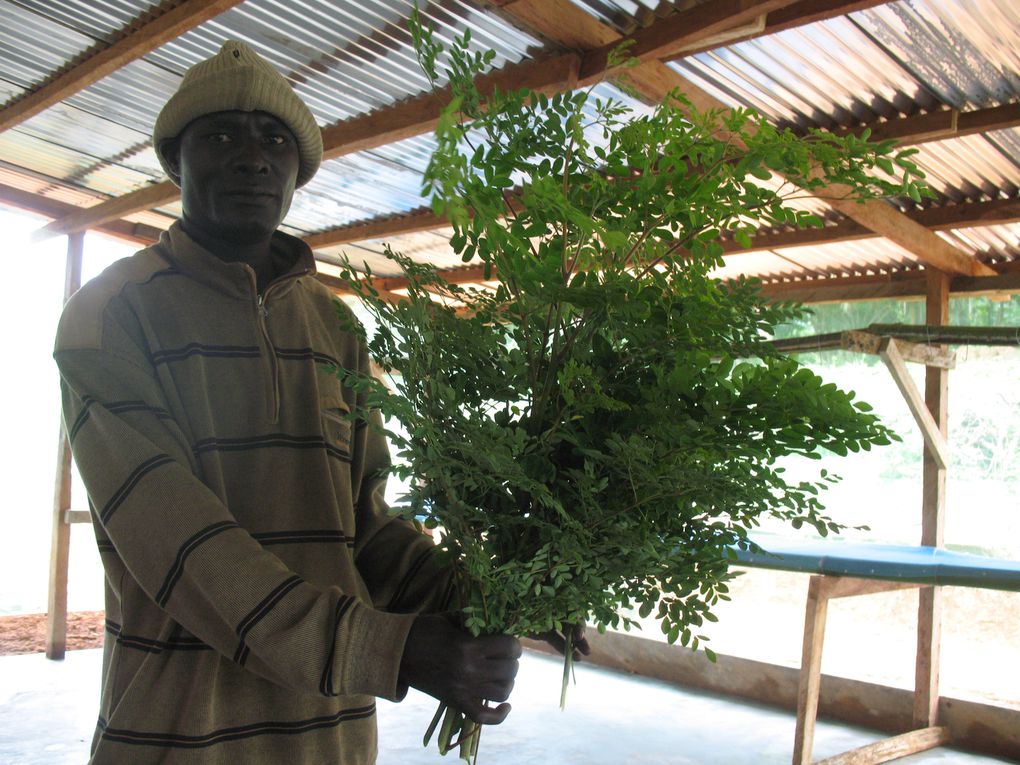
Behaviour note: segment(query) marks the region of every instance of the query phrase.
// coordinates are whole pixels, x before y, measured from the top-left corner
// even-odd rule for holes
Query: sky
[[[4,439],[0,440],[0,510],[7,547],[0,557],[0,614],[12,612],[38,612],[46,610],[49,552],[57,450],[60,431],[60,400],[57,370],[52,358],[53,339],[63,300],[67,237],[59,236],[37,243],[30,242],[30,234],[49,220],[0,208],[0,238],[8,255],[5,296],[0,301],[0,321],[9,349],[0,374],[0,398],[6,418]],[[90,527],[78,523],[72,533],[72,570],[83,573],[69,588],[72,610],[102,608],[101,575]],[[129,255],[138,247],[90,232],[85,238],[83,281],[91,278],[116,259]],[[88,509],[80,486],[72,500],[73,509]]]

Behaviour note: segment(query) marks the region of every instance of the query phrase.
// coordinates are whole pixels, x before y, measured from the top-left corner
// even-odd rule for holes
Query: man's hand
[[[546,642],[562,655],[566,654],[566,636],[570,634],[571,652],[573,661],[580,661],[582,657],[590,655],[590,648],[585,635],[586,625],[582,624],[565,625],[562,631],[553,630],[531,636],[533,639]]]
[[[401,681],[440,700],[479,724],[499,724],[506,718],[512,708],[506,702],[492,708],[486,705],[487,700],[505,702],[512,690],[522,649],[519,640],[509,636],[485,636],[476,638],[458,628],[446,617],[439,615],[422,615],[417,617],[409,632],[400,667]]]

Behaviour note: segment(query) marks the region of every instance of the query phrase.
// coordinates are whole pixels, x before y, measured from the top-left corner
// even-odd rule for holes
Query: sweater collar
[[[184,230],[179,221],[175,221],[160,237],[157,247],[164,258],[180,271],[195,280],[212,288],[235,297],[250,298],[255,291],[254,271],[246,264],[224,261],[194,241]],[[314,274],[316,270],[314,256],[307,244],[299,238],[278,231],[273,234],[271,243],[272,257],[279,274],[270,285],[287,282],[286,290],[293,285],[297,277]]]

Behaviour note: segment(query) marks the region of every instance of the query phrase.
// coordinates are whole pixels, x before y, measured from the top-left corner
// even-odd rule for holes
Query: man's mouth
[[[276,193],[268,189],[256,188],[244,188],[240,189],[233,189],[225,191],[225,195],[229,197],[234,197],[258,199],[267,199],[276,197]]]

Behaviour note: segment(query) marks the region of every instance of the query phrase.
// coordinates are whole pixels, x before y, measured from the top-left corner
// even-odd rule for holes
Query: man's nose
[[[264,146],[260,141],[253,139],[247,139],[240,142],[237,146],[233,159],[234,170],[240,173],[263,174],[268,173],[269,165]]]

